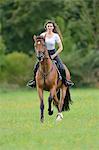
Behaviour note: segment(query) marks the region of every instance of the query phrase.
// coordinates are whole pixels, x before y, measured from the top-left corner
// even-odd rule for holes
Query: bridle
[[[40,36],[38,37],[37,37],[34,45],[36,53],[36,55],[38,59],[39,62],[41,62],[46,59],[50,59],[49,54],[46,54],[47,50],[44,38]],[[51,68],[47,73],[46,73],[42,71],[39,69],[39,70],[45,80],[49,74],[53,69],[53,64]],[[37,49],[37,45],[40,45],[38,44],[42,44],[43,49],[39,51]]]
[[[49,58],[47,54],[46,56],[46,49],[47,51],[45,41],[43,37],[39,36],[39,38],[38,36],[34,45],[36,54],[37,57],[39,62],[41,62],[45,59],[48,59]],[[37,45],[39,45],[42,44],[42,48],[44,48],[39,51],[37,48]]]

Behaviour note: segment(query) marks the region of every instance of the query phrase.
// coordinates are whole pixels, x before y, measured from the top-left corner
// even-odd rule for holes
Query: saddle
[[[62,77],[59,70],[57,66],[57,61],[55,60],[53,60],[53,62],[56,68],[58,75],[58,80],[62,80]]]

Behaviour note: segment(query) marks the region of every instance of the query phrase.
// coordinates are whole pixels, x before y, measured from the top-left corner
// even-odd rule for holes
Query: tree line
[[[23,1],[15,0],[7,0],[3,1],[1,0],[0,3],[1,7],[0,8],[1,19],[0,24],[0,31],[1,45],[3,45],[0,51],[4,49],[3,56],[1,55],[0,63],[3,69],[6,70],[3,64],[4,64],[2,57],[8,57],[8,55],[11,55],[16,52],[21,54],[23,53],[32,59],[33,66],[35,61],[34,53],[34,49],[33,45],[32,36],[34,34],[38,35],[44,30],[43,26],[46,20],[54,20],[58,24],[63,36],[63,44],[64,50],[60,56],[71,72],[72,79],[76,84],[78,86],[84,85],[87,86],[93,85],[95,86],[99,86],[99,31],[99,27],[98,29],[99,23],[99,4],[98,0],[47,0],[49,1],[43,0],[21,0]],[[9,73],[9,68],[8,71]]]

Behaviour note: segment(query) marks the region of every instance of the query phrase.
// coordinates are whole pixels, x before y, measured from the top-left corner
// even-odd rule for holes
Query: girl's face
[[[53,31],[54,27],[52,23],[48,23],[46,26],[47,31]]]

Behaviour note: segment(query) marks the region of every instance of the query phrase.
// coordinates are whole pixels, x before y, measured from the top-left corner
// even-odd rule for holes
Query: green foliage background
[[[63,43],[64,49],[60,56],[69,69],[71,73],[71,77],[74,82],[76,87],[81,86],[94,86],[99,87],[99,27],[99,0],[47,0],[49,1],[43,0],[4,0],[6,1],[0,0],[0,83],[16,83],[19,85],[24,85],[32,75],[32,71],[36,58],[35,60],[34,46],[33,48],[32,35],[34,34],[38,35],[44,30],[43,27],[45,20],[51,19],[55,21],[59,26],[61,30],[63,37]]]

